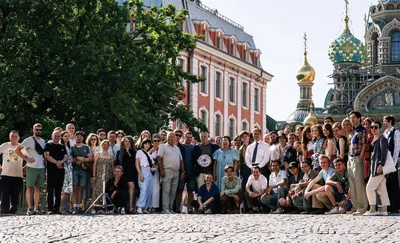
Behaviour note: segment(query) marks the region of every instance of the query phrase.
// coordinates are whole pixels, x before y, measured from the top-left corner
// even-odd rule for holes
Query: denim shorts
[[[87,173],[84,171],[80,169],[75,169],[74,167],[73,174],[73,186],[85,187],[87,183],[86,181],[87,179]]]

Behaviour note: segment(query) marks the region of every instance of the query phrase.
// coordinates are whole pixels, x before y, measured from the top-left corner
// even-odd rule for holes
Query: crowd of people
[[[108,131],[101,129],[86,136],[83,131],[75,131],[74,124],[68,124],[64,130],[59,127],[55,128],[49,141],[42,139],[42,124],[33,124],[33,135],[24,139],[21,143],[18,131],[10,131],[9,141],[0,146],[3,161],[1,169],[1,214],[16,214],[25,176],[27,215],[39,214],[40,190],[47,185],[47,214],[78,214],[88,211],[88,205],[97,200],[105,205],[113,204],[115,213],[143,214],[161,212],[165,214],[186,213],[256,213],[349,214],[371,216],[398,213],[400,208],[399,177],[397,165],[400,149],[400,132],[394,128],[395,118],[389,115],[384,117],[382,123],[368,118],[363,118],[359,112],[353,111],[342,122],[334,122],[331,117],[326,117],[323,124],[305,127],[299,124],[292,132],[288,126],[283,131],[273,131],[263,135],[260,128],[254,127],[251,132],[243,131],[232,139],[228,136],[210,138],[207,132],[200,133],[200,142],[196,141],[191,132],[161,130],[152,136],[146,129],[138,136],[130,136],[121,131]],[[101,213],[104,207],[93,207],[90,213]]]

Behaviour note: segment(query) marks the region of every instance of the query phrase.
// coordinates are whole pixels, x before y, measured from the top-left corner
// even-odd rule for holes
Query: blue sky
[[[202,0],[202,3],[213,9],[244,26],[245,31],[253,36],[258,49],[262,52],[261,61],[264,69],[275,76],[267,86],[267,114],[278,121],[285,120],[296,107],[299,96],[299,90],[296,78],[296,73],[303,61],[304,46],[303,41],[304,32],[307,32],[308,40],[308,60],[316,71],[316,77],[313,88],[313,100],[317,107],[322,107],[327,92],[332,86],[328,84],[333,82],[327,76],[332,73],[333,66],[328,57],[328,50],[330,45],[344,30],[345,0],[337,0],[331,1],[323,0],[290,1],[266,0]],[[372,4],[376,4],[379,0],[349,0],[350,31],[358,38],[364,42],[364,14],[368,14],[369,8]],[[285,95],[286,99],[282,99]]]

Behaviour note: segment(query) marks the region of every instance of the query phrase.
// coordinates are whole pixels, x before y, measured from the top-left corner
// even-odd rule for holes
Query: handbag
[[[87,162],[82,162],[80,165],[81,169],[85,171],[91,171],[93,167],[93,163]],[[75,151],[78,157],[86,157],[86,154],[85,156],[81,156],[79,153],[79,151],[76,145],[74,146],[75,150]]]
[[[398,170],[396,169],[394,161],[391,155],[390,151],[388,151],[387,154],[387,156],[385,164],[383,167],[383,174],[386,175],[394,172]]]

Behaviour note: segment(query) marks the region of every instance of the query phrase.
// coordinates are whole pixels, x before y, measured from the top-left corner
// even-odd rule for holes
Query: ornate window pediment
[[[373,113],[377,113],[390,112],[391,114],[396,113],[400,113],[400,79],[392,76],[386,76],[377,80],[360,91],[356,97],[354,103],[354,110],[362,112]]]

